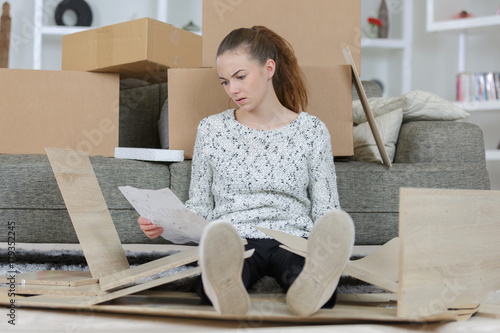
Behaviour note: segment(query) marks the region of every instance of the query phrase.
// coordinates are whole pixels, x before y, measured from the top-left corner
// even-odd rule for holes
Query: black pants
[[[257,281],[265,276],[273,277],[284,290],[286,292],[301,272],[304,265],[305,259],[301,256],[295,254],[279,247],[280,243],[273,239],[247,239],[247,245],[245,245],[245,250],[255,249],[254,254],[245,260],[242,273],[242,277],[243,283],[247,290],[253,286]],[[200,297],[207,302],[211,303],[205,293],[200,278],[197,290]],[[337,289],[324,307],[331,308],[335,305],[337,296]]]

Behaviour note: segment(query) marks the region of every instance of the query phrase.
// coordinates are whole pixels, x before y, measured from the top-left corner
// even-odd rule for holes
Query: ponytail
[[[217,57],[228,51],[232,51],[242,48],[248,52],[249,58],[256,61],[263,66],[268,59],[272,59],[276,64],[276,69],[272,80],[275,91],[281,104],[287,108],[297,113],[306,109],[308,101],[308,95],[303,73],[299,66],[292,47],[286,40],[271,30],[263,26],[255,26],[249,29],[247,28],[242,28],[234,30],[228,35],[224,39],[219,46],[217,53]]]

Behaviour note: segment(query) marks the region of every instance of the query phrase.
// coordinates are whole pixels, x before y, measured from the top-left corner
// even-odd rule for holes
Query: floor
[[[312,325],[305,326],[274,323],[226,321],[208,320],[189,320],[176,318],[90,312],[19,308],[15,309],[15,326],[9,323],[9,310],[2,306],[0,310],[0,332],[64,332],[72,333],[95,332],[194,332],[255,332],[259,333],[276,332],[315,332],[368,332],[372,333],[381,332],[441,332],[445,333],[476,332],[500,332],[500,317],[475,316],[465,322],[454,322],[435,324],[406,324],[360,323],[329,325]],[[18,244],[16,248],[41,250],[58,249],[78,249],[80,245]],[[131,246],[125,245],[124,249],[130,251],[160,251],[165,250],[165,246]],[[355,253],[365,255],[373,251],[377,247],[356,247]],[[5,243],[0,243],[0,247],[4,247]]]
[[[500,319],[477,316],[463,322],[455,322],[440,324],[367,324],[296,326],[287,325],[240,322],[229,322],[210,320],[191,320],[160,317],[106,314],[86,312],[26,309],[21,308],[16,311],[16,326],[8,324],[5,308],[0,311],[0,331],[5,333],[10,332],[48,332],[52,333],[63,332],[73,333],[96,332],[146,332],[150,333],[157,332],[252,332],[260,333],[283,332],[291,333],[308,331],[308,333],[325,332],[341,332],[345,333],[368,332],[372,333],[385,332],[439,332],[443,333],[500,332]]]

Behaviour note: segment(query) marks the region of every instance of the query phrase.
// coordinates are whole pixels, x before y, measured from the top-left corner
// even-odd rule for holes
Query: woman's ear
[[[269,79],[271,79],[272,78],[274,74],[276,69],[276,65],[274,60],[270,59],[269,58],[266,62],[265,67],[268,78]]]

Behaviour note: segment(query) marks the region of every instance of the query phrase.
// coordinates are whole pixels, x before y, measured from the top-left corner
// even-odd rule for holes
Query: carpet
[[[13,270],[18,274],[21,273],[48,270],[77,271],[88,271],[89,269],[85,258],[82,251],[59,250],[55,251],[32,251],[18,250],[15,254],[15,258],[10,258],[6,249],[0,249],[0,276],[11,275]],[[385,293],[385,290],[349,276],[342,276],[340,280],[338,288],[339,294],[352,294]],[[199,279],[201,278],[197,275],[154,288],[155,290],[171,291],[194,292]],[[166,256],[173,253],[163,252],[152,252],[154,253],[124,251],[131,267],[143,264]],[[284,292],[274,278],[268,277],[264,277],[249,289],[249,293],[264,293],[278,294]],[[155,279],[176,273],[197,265],[195,263],[187,265],[182,266],[139,281],[142,282]],[[13,262],[14,270],[12,269],[9,262]],[[354,260],[358,258],[350,258]]]

